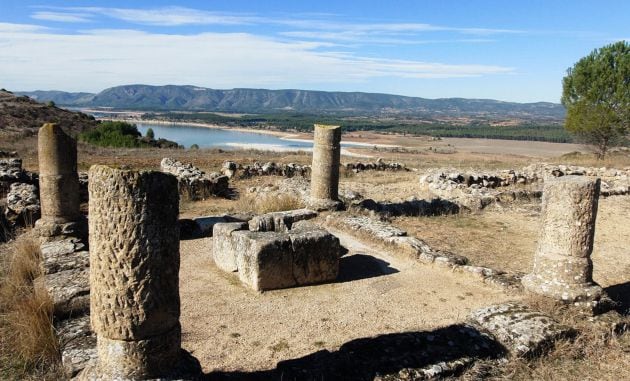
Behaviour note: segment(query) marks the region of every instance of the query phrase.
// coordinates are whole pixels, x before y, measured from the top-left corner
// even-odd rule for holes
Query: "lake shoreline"
[[[208,123],[195,122],[168,121],[153,119],[140,120],[132,118],[97,118],[98,120],[113,121],[123,121],[136,124],[157,125],[165,126],[172,125],[189,126],[206,128],[223,130],[250,133],[274,136],[278,137],[283,140],[298,142],[313,143],[312,134],[296,132],[291,133],[278,130],[263,130],[251,128],[226,126]],[[400,145],[387,144],[379,143],[370,143],[349,139],[343,141],[356,145],[352,148],[366,148],[371,147],[392,148],[403,147]]]

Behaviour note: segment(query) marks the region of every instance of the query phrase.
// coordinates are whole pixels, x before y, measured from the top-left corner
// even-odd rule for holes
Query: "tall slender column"
[[[77,230],[70,226],[80,220],[80,202],[79,185],[77,169],[77,152],[76,141],[65,133],[57,124],[46,123],[39,129],[38,137],[39,182],[42,218],[37,223],[37,227],[41,236],[51,236],[68,232],[68,230]]]
[[[340,126],[320,125],[315,123],[314,134],[314,142],[312,166],[311,179],[311,194],[310,192],[311,203],[324,207],[328,204],[334,206],[339,204],[338,193],[339,179],[341,128]]]

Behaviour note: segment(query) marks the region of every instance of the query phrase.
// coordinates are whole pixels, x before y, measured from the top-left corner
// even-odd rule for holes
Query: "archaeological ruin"
[[[535,359],[551,351],[555,342],[575,339],[580,330],[529,302],[534,295],[618,336],[630,328],[621,291],[606,286],[594,272],[602,262],[593,263],[597,217],[602,200],[627,197],[630,192],[630,170],[531,163],[523,168],[488,171],[446,168],[415,169],[396,160],[352,161],[341,164],[341,127],[316,124],[312,165],[250,160],[248,165],[216,158],[208,171],[172,158],[155,159],[153,172],[95,164],[86,175],[77,173],[77,143],[55,124],[46,124],[39,131],[39,174],[22,169],[22,160],[16,157],[0,158],[0,187],[5,197],[0,222],[16,231],[35,222],[41,274],[32,283],[48,293],[62,367],[67,377],[80,380],[225,379],[430,379],[465,374],[476,366],[502,367],[510,358]],[[483,261],[487,257],[510,256],[520,242],[506,242],[500,254],[491,241],[476,242],[478,216],[490,215],[498,220],[480,223],[496,242],[505,227],[496,215],[514,213],[518,209],[529,229],[539,234],[535,249],[526,255],[528,268],[504,267]],[[450,245],[452,230],[426,231],[428,223],[455,225],[457,229],[473,231],[465,244],[478,245],[481,256]],[[289,195],[296,203],[264,213],[236,200],[273,199]],[[407,181],[398,194],[388,194],[390,179]],[[8,233],[0,240],[12,240]]]

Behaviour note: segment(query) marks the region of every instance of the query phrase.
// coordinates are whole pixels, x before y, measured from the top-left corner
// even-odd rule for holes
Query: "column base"
[[[41,218],[35,222],[34,228],[36,233],[42,240],[46,241],[52,238],[61,236],[70,237],[74,237],[86,240],[87,242],[88,229],[87,224],[87,220],[83,218],[77,221],[64,222],[60,222],[44,218]]]
[[[122,381],[153,380],[199,380],[202,374],[199,362],[191,355],[180,347],[181,337],[181,330],[178,326],[168,333],[145,340],[126,341],[97,337],[97,362],[89,365],[77,376],[77,380],[118,380]]]
[[[343,202],[337,200],[327,199],[314,199],[310,197],[306,199],[306,206],[310,209],[316,210],[317,212],[324,211],[336,211],[343,210],[344,206]]]
[[[522,278],[522,283],[526,291],[548,297],[564,303],[571,304],[581,307],[591,308],[595,309],[604,294],[603,290],[597,283],[593,282],[574,284],[560,283],[544,279],[534,274],[528,274]]]

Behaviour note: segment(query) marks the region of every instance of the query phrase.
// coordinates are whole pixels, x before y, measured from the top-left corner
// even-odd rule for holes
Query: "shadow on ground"
[[[279,362],[275,369],[253,372],[215,372],[205,375],[205,380],[280,380],[284,381],[337,380],[372,380],[377,376],[398,375],[413,379],[425,378],[422,369],[435,369],[434,365],[443,362],[441,367],[448,369],[441,376],[459,374],[476,359],[495,359],[506,355],[505,348],[488,336],[467,325],[458,324],[429,331],[397,333],[353,340],[344,344],[336,351],[321,350],[303,357]]]
[[[397,273],[399,272],[396,268],[390,267],[390,263],[381,259],[368,255],[359,253],[349,256],[341,257],[339,264],[339,273],[337,281],[341,283],[376,277],[386,275]]]
[[[429,201],[423,200],[412,200],[400,202],[378,202],[371,199],[366,199],[357,204],[359,208],[370,211],[389,216],[434,216],[456,214],[460,213],[460,205],[444,199],[436,198]]]
[[[628,282],[622,283],[605,288],[604,290],[611,299],[618,303],[615,309],[621,314],[630,315],[630,281]]]

